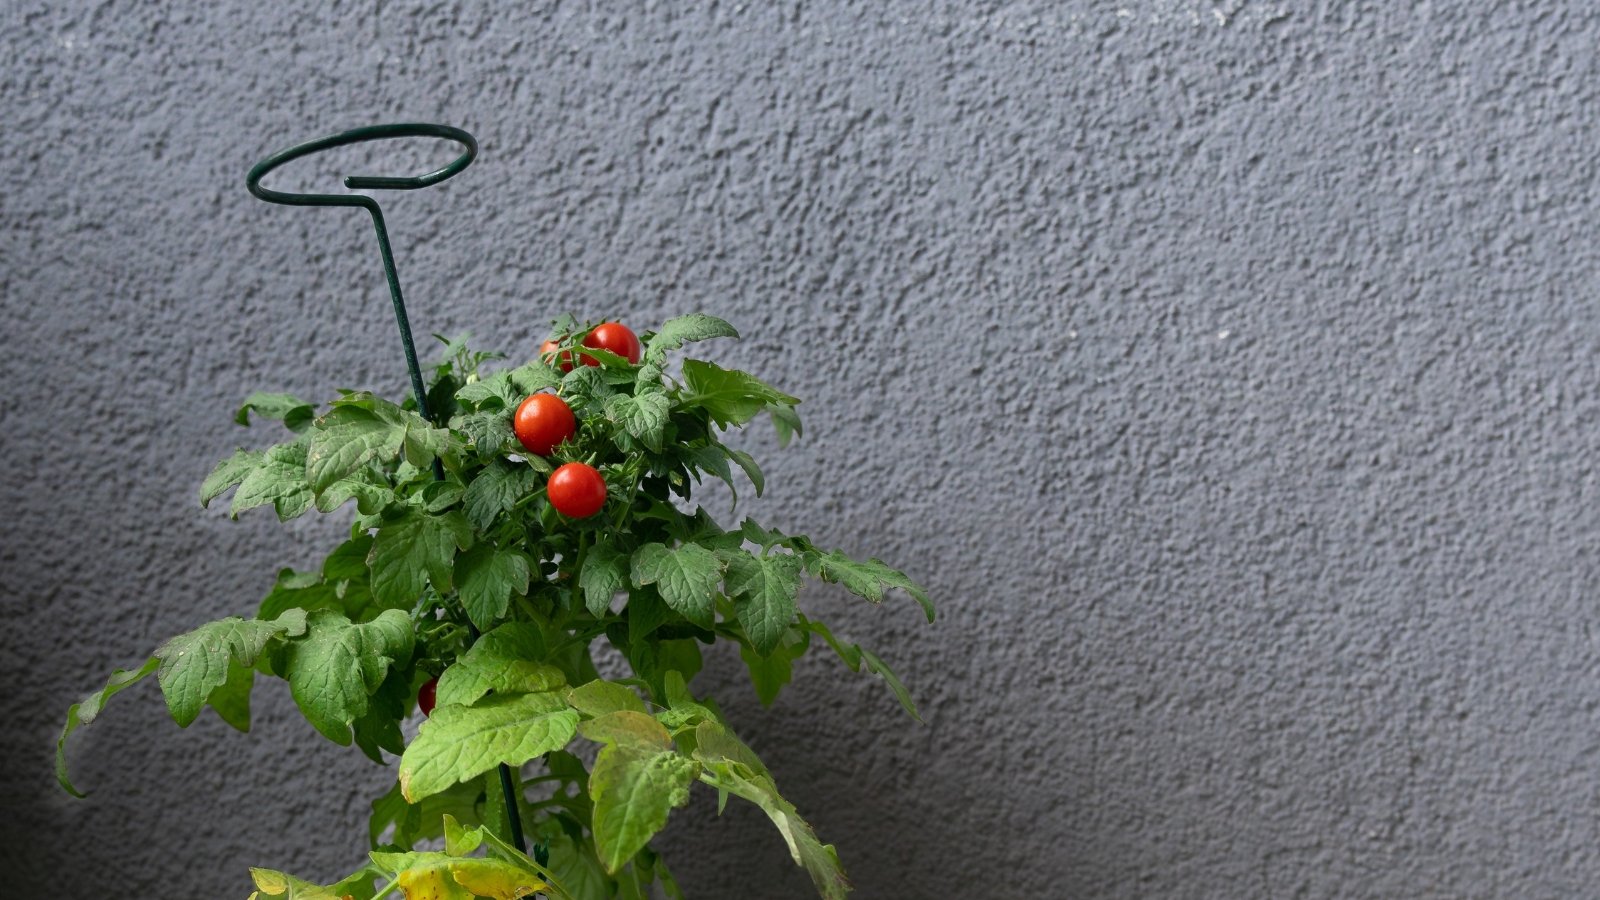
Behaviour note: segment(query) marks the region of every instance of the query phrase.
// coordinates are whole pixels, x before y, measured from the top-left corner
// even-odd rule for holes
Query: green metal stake
[[[245,182],[251,194],[264,201],[293,206],[333,206],[360,207],[371,213],[418,411],[424,419],[431,419],[427,404],[426,392],[404,303],[398,275],[381,210],[375,199],[360,194],[305,194],[276,191],[263,187],[259,182],[268,173],[289,161],[336,147],[373,140],[409,137],[434,137],[448,139],[464,146],[466,151],[449,165],[418,177],[346,176],[344,186],[353,190],[413,190],[442,182],[465,169],[475,158],[478,146],[472,135],[460,129],[437,124],[411,123],[372,126],[350,130],[293,146],[267,157],[251,169]],[[501,764],[498,769],[512,843],[522,852],[527,853],[515,788],[509,766]],[[548,850],[542,846],[535,848],[536,861],[543,865],[548,862]],[[473,642],[480,634],[468,617],[467,624]],[[436,459],[434,469],[436,478],[443,479],[442,468]]]

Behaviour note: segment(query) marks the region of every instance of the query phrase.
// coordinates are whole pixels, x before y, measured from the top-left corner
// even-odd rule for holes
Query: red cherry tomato
[[[424,683],[418,693],[418,706],[425,716],[430,716],[435,707],[438,678],[435,677]]]
[[[513,429],[517,438],[528,451],[541,456],[549,455],[553,449],[576,433],[576,423],[574,414],[566,402],[554,394],[540,393],[528,396],[520,405],[513,416]]]
[[[595,327],[582,341],[583,346],[606,350],[625,359],[631,364],[637,364],[642,356],[642,345],[632,330],[617,322],[606,322]],[[586,365],[598,365],[599,361],[587,356],[580,356],[580,362]]]
[[[580,462],[571,462],[558,467],[549,477],[547,484],[547,494],[552,505],[560,514],[573,518],[585,518],[598,512],[603,508],[607,495],[607,489],[603,478],[595,468]]]
[[[559,363],[556,358],[556,353],[558,349],[558,343],[552,340],[545,340],[541,346],[539,353],[540,359],[552,366],[558,366],[562,372],[569,372],[573,367],[570,352],[564,352],[560,354]]]

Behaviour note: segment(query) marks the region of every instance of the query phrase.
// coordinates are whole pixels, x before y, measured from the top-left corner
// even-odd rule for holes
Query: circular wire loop
[[[408,137],[435,137],[451,140],[465,147],[465,153],[441,169],[417,177],[345,176],[344,185],[351,189],[413,190],[437,184],[464,170],[475,158],[478,149],[476,139],[466,131],[446,125],[422,123],[398,123],[357,128],[299,144],[273,154],[255,165],[249,172],[246,180],[249,193],[262,200],[279,204],[309,206],[354,206],[371,208],[373,200],[361,195],[317,194],[283,192],[263,187],[260,182],[265,175],[288,162],[332,148],[369,141]]]

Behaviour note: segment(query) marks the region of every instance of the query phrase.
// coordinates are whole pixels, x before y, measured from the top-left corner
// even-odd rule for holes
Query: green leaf
[[[322,568],[322,576],[329,581],[346,581],[354,579],[366,579],[369,575],[367,561],[373,542],[372,536],[364,532],[340,544],[324,561]]]
[[[318,493],[372,461],[389,462],[398,458],[407,436],[409,415],[392,404],[367,395],[353,395],[337,403],[329,412],[314,421],[305,466],[313,490]]]
[[[776,699],[782,688],[792,680],[792,664],[804,651],[803,645],[780,646],[765,654],[760,653],[747,644],[740,643],[740,655],[750,673],[752,684],[761,703],[769,707]],[[798,652],[793,652],[796,646],[800,647]]]
[[[203,481],[200,492],[200,500],[202,507],[208,507],[210,502],[244,480],[262,461],[263,455],[260,451],[239,449],[231,456],[221,461]]]
[[[448,429],[436,427],[420,419],[413,418],[406,421],[402,447],[404,459],[419,470],[431,467],[435,460],[447,460],[457,458],[464,446]]]
[[[740,551],[726,554],[727,568],[725,585],[730,596],[734,597],[737,616],[756,652],[763,656],[773,652],[794,619],[800,576],[800,559],[792,554],[755,555]]]
[[[513,405],[516,391],[511,385],[507,371],[499,371],[479,381],[465,384],[455,392],[455,399],[459,405],[470,408],[491,411],[501,411]]]
[[[487,772],[497,765],[520,766],[538,755],[565,747],[575,733],[579,717],[556,692],[492,696],[475,706],[439,705],[402,756],[399,773],[403,794],[412,802]]]
[[[855,644],[848,644],[837,639],[826,625],[819,621],[802,618],[801,627],[822,637],[852,671],[859,672],[864,662],[868,671],[883,678],[893,694],[907,712],[916,720],[923,721],[908,691],[892,670],[875,655]]]
[[[463,498],[463,508],[469,520],[481,530],[488,530],[499,515],[513,507],[517,501],[537,489],[540,483],[537,472],[528,466],[515,464],[504,460],[496,460],[483,468],[469,483]]]
[[[456,565],[456,576],[458,595],[470,619],[481,630],[488,630],[507,613],[511,596],[527,594],[530,575],[530,561],[522,552],[485,543],[477,545],[459,556]]]
[[[699,773],[699,765],[674,751],[666,728],[644,713],[623,709],[586,722],[579,728],[584,737],[603,744],[590,775],[589,792],[594,803],[592,825],[597,850],[604,869],[614,874],[648,843],[649,839],[664,826],[672,809],[687,804],[690,784]]]
[[[684,361],[682,367],[686,393],[681,399],[682,404],[703,407],[718,426],[727,427],[746,423],[770,404],[793,405],[799,403],[798,399],[783,393],[744,372],[724,369],[708,362],[690,359]]]
[[[376,880],[380,878],[387,882],[387,878],[374,866],[369,862],[365,867],[328,886],[328,890],[341,900],[377,900]]]
[[[907,712],[916,720],[923,721],[907,689],[893,671],[875,655],[861,647],[860,652],[864,664],[868,671],[878,675],[883,678],[896,698]]]
[[[679,458],[694,470],[704,471],[718,478],[728,486],[735,505],[738,501],[737,486],[734,482],[729,461],[729,453],[726,447],[715,443],[707,446],[686,448],[679,450]],[[695,478],[699,481],[699,473],[694,471]]]
[[[154,654],[161,662],[159,681],[171,715],[180,726],[186,727],[193,722],[214,691],[229,681],[230,665],[252,667],[269,640],[282,636],[292,637],[305,633],[308,618],[302,610],[288,610],[273,622],[230,617],[209,623],[167,641]]]
[[[587,718],[597,718],[612,712],[629,710],[640,713],[649,712],[642,699],[629,687],[615,682],[596,680],[572,689],[567,696],[569,704]]]
[[[766,813],[782,835],[796,863],[806,869],[820,895],[827,900],[845,900],[850,888],[834,847],[820,842],[810,827],[798,814],[794,806],[779,795],[775,784],[764,768],[756,769],[760,762],[720,724],[705,721],[697,727],[695,758],[705,766],[700,780],[720,790],[754,803]]]
[[[625,607],[628,626],[628,635],[631,648],[630,652],[652,646],[646,640],[652,633],[672,617],[672,611],[661,598],[658,590],[640,590],[631,594]]]
[[[465,488],[461,483],[453,480],[437,480],[426,485],[421,492],[424,510],[429,513],[438,514],[450,508],[462,500]]]
[[[401,515],[383,522],[377,531],[369,560],[374,595],[381,605],[392,608],[409,608],[419,598],[426,583],[431,582],[436,590],[444,594],[453,588],[453,566],[457,548],[466,549],[472,540],[471,528],[461,511],[452,511],[442,515],[429,515],[414,507],[407,507]]]
[[[814,575],[827,582],[839,584],[851,592],[874,603],[882,602],[885,588],[899,588],[914,598],[922,607],[930,624],[935,618],[935,610],[925,591],[913,582],[903,573],[874,558],[864,562],[855,560],[835,549],[825,554],[816,551],[805,554],[806,568]]]
[[[254,669],[235,662],[229,665],[226,679],[222,685],[212,691],[207,701],[223,720],[238,731],[248,732],[250,725],[250,697],[254,680]]]
[[[728,455],[744,472],[752,484],[758,497],[762,496],[764,489],[764,476],[759,466],[750,454],[742,450],[728,449]]]
[[[230,516],[236,518],[240,512],[269,503],[273,505],[280,520],[287,520],[298,516],[311,507],[312,493],[306,479],[307,448],[302,442],[277,445],[267,449],[255,466],[240,482],[230,508]]]
[[[487,694],[544,693],[566,689],[566,680],[560,669],[543,661],[546,652],[544,642],[537,626],[531,623],[507,623],[486,633],[441,674],[436,691],[437,705],[472,705]]]
[[[273,588],[262,601],[258,609],[256,618],[269,623],[293,608],[307,611],[323,608],[343,608],[336,588],[332,585],[326,584],[317,572],[299,572],[285,568],[279,571]]]
[[[791,536],[763,526],[751,518],[745,518],[740,525],[740,532],[744,539],[765,549],[780,545],[799,550],[812,550],[810,540],[803,536]]]
[[[565,832],[559,832],[547,839],[550,852],[550,868],[560,883],[575,900],[613,900],[612,881],[605,873],[588,842],[578,842]]]
[[[651,337],[645,348],[644,358],[659,361],[667,352],[680,348],[686,343],[721,337],[739,338],[738,332],[732,325],[721,319],[704,314],[691,314],[670,319]]]
[[[340,613],[321,609],[309,615],[305,637],[288,643],[284,658],[284,677],[290,682],[291,694],[307,719],[325,737],[343,746],[351,743],[351,725],[368,712],[371,697],[383,683],[392,665],[403,666],[413,653],[414,637],[409,617],[404,612],[390,609],[365,624],[353,624]]]
[[[696,728],[694,757],[708,763],[731,763],[743,766],[752,774],[758,776],[770,776],[768,769],[755,753],[726,726],[714,720],[704,720]]]
[[[584,595],[586,609],[598,619],[606,615],[616,594],[626,588],[628,582],[627,559],[608,543],[598,542],[586,550],[578,577],[580,587]]]
[[[770,404],[767,408],[776,431],[780,448],[787,447],[793,438],[802,435],[802,424],[798,413],[792,406],[783,404]]]
[[[710,550],[693,543],[686,543],[671,549],[659,543],[649,543],[640,547],[632,556],[631,571],[634,584],[641,586],[654,584],[669,607],[693,623],[709,628],[714,620],[713,594],[722,574],[722,564]]]
[[[674,736],[686,729],[691,729],[701,721],[718,721],[718,716],[711,708],[697,701],[688,690],[685,676],[681,672],[668,668],[661,673],[659,692],[656,700],[667,708],[655,716]]]
[[[386,484],[378,483],[377,476],[368,469],[361,469],[335,482],[315,497],[315,505],[319,512],[330,513],[352,499],[356,501],[358,511],[364,515],[374,515],[379,513],[394,500],[394,492]]]
[[[66,745],[69,737],[77,728],[92,723],[112,696],[140,681],[157,670],[161,661],[153,657],[136,670],[115,670],[103,688],[88,695],[81,701],[69,707],[64,728],[58,739],[56,757],[56,777],[62,788],[72,795],[81,798],[87,795],[74,787],[69,780],[66,756]]]
[[[502,409],[490,412],[473,413],[453,419],[450,426],[465,435],[478,453],[483,456],[497,456],[519,447],[509,416]]]
[[[843,643],[834,636],[831,631],[824,623],[815,620],[803,619],[801,623],[802,627],[822,637],[826,642],[853,672],[860,672],[861,650],[858,645]]]
[[[664,393],[646,393],[639,395],[617,394],[606,399],[604,406],[606,417],[620,426],[627,434],[636,439],[652,452],[660,452],[665,429],[669,418],[671,403]]]
[[[603,410],[603,401],[615,393],[606,377],[605,370],[587,365],[579,365],[570,372],[563,376],[560,391],[563,396],[575,410],[596,407]]]
[[[302,432],[311,422],[314,417],[314,406],[288,394],[280,393],[255,393],[249,396],[235,415],[235,422],[242,426],[250,425],[250,414],[253,412],[262,417],[280,421],[293,432]]]
[[[476,817],[485,794],[481,780],[464,783],[432,795],[413,805],[406,802],[397,779],[385,795],[372,803],[373,812],[369,820],[369,841],[372,848],[377,850],[384,831],[392,824],[394,828],[389,844],[410,850],[419,842],[443,837],[443,820],[450,817],[470,819]]]
[[[554,389],[560,386],[562,382],[561,376],[556,370],[542,362],[537,361],[507,371],[506,375],[513,390],[516,403],[508,404],[513,407],[528,396],[540,391]]]

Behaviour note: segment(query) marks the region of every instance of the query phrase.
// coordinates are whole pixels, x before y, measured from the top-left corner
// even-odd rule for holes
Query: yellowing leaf
[[[451,864],[450,870],[456,881],[475,895],[500,900],[522,900],[548,888],[547,883],[512,864],[498,859],[485,858],[481,859],[460,859]]]
[[[589,791],[593,801],[593,833],[600,861],[609,873],[617,873],[665,824],[672,809],[687,804],[690,784],[699,773],[699,764],[673,750],[670,736],[662,725],[644,713],[623,709],[583,723],[582,735],[603,744],[590,775]]]
[[[342,896],[329,889],[309,883],[280,872],[252,867],[251,876],[260,894],[269,897],[281,897],[285,900],[343,900]]]

